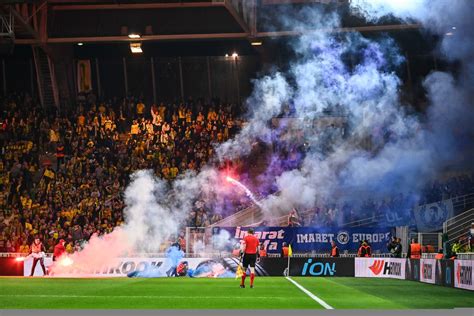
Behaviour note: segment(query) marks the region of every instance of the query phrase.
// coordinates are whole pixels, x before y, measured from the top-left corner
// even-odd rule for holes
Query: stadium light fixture
[[[261,41],[252,41],[251,44],[253,46],[262,46],[263,44],[263,42]]]
[[[225,54],[226,59],[228,56],[229,58],[229,54]]]
[[[234,59],[238,57],[238,55],[235,51],[232,55],[232,56]]]
[[[136,33],[132,33],[127,36],[131,39],[140,39],[141,37],[141,35]]]
[[[141,42],[137,42],[133,43],[130,43],[130,49],[133,54],[142,53],[143,51],[141,47]]]
[[[81,42],[77,43],[78,46],[82,46],[85,45]]]
[[[453,34],[453,32],[448,32],[444,35],[448,36],[452,36]]]

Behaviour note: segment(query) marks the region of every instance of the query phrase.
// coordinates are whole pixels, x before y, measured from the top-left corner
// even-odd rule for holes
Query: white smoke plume
[[[293,108],[294,125],[305,135],[309,147],[299,166],[275,175],[269,169],[264,180],[277,188],[278,193],[268,196],[262,207],[268,218],[287,213],[293,207],[306,208],[337,199],[352,200],[370,195],[374,197],[403,192],[418,192],[425,183],[451,164],[454,158],[463,154],[467,148],[458,142],[459,136],[472,136],[473,56],[473,23],[471,17],[473,2],[433,0],[373,1],[353,0],[350,7],[358,14],[362,14],[371,21],[388,14],[418,22],[430,31],[443,36],[439,52],[449,60],[462,62],[462,73],[458,78],[449,73],[435,72],[426,77],[425,84],[430,106],[425,114],[412,114],[410,105],[400,102],[401,81],[394,72],[404,62],[396,44],[388,35],[369,40],[356,32],[337,35],[323,31],[301,36],[291,44],[296,56],[287,73],[275,71],[255,81],[253,94],[247,101],[250,110],[247,123],[237,136],[216,148],[218,161],[238,158],[245,159],[256,141],[284,145],[285,130],[274,130],[268,121],[280,115],[289,107]],[[198,173],[188,172],[170,184],[155,178],[150,171],[139,171],[132,176],[132,181],[125,193],[125,224],[107,236],[92,238],[83,251],[74,255],[74,265],[98,265],[124,252],[157,251],[163,242],[177,233],[198,198],[211,206],[219,206],[230,189],[223,185],[218,170],[210,165]],[[342,25],[336,13],[327,14],[316,10],[306,10],[282,22],[297,29],[328,29]],[[347,122],[345,127],[316,128],[305,123],[318,120],[327,110],[344,116]],[[344,61],[348,55],[354,56],[356,63],[351,67]],[[455,32],[450,37],[445,32]],[[226,240],[218,238],[218,244]]]

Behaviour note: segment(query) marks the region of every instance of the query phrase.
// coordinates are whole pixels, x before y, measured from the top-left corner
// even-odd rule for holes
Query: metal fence
[[[455,216],[443,223],[443,232],[448,234],[449,242],[459,241],[463,247],[469,242],[468,236],[470,227],[474,222],[474,208],[471,209],[456,216]]]

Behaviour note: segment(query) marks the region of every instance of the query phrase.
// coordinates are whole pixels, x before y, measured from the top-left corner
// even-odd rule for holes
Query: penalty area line
[[[326,309],[334,309],[334,308],[321,299],[305,288],[295,281],[289,277],[286,277],[286,279],[290,281],[292,283],[303,292],[308,295],[308,296]]]

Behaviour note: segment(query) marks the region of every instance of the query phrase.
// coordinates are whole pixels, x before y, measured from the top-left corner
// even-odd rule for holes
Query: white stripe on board
[[[302,291],[326,309],[334,309],[334,308],[318,297],[312,293],[295,281],[289,277],[286,277],[286,279],[290,281],[292,283]]]

